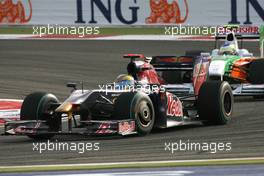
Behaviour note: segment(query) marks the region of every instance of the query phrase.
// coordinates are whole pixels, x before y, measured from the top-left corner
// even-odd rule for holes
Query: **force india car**
[[[135,83],[128,89],[116,89],[107,87],[105,90],[78,90],[76,84],[72,83],[66,85],[73,89],[71,94],[64,102],[60,103],[56,97],[49,93],[38,92],[28,95],[24,100],[21,109],[21,117],[20,121],[7,122],[5,125],[5,134],[10,135],[26,135],[34,139],[46,139],[58,134],[73,134],[94,135],[107,134],[111,135],[115,134],[124,135],[136,134],[143,135],[150,133],[153,128],[166,128],[176,126],[197,124],[220,125],[226,124],[231,117],[233,110],[233,97],[231,87],[227,82],[215,81],[206,82],[206,77],[209,64],[209,57],[200,57],[193,62],[194,58],[185,56],[181,57],[175,57],[159,56],[150,58],[135,54],[128,54],[123,57],[131,59],[127,67],[128,75],[133,76]],[[66,125],[61,121],[65,117],[68,119]],[[193,89],[187,91],[187,87],[193,87]]]
[[[225,36],[220,35],[216,36],[216,46],[218,45],[218,41],[225,38],[227,43],[232,44],[237,48],[235,53],[229,54],[231,53],[221,53],[219,49],[214,49],[211,54],[211,61],[208,74],[208,79],[215,80],[220,80],[229,82],[233,90],[233,94],[241,96],[242,95],[254,96],[256,98],[264,98],[264,60],[263,53],[264,25],[260,29],[260,35],[256,36],[250,35],[246,36],[240,35],[235,35],[233,31]],[[250,53],[247,49],[239,49],[238,46],[237,39],[241,39],[241,48],[243,44],[243,39],[260,39],[260,43],[261,57],[254,57],[252,53]]]

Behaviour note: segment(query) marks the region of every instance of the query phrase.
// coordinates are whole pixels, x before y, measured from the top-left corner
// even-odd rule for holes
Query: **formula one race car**
[[[235,27],[231,27],[231,32],[225,36],[221,35],[216,35],[216,47],[220,39],[226,39],[223,45],[218,49],[214,49],[211,54],[211,61],[208,74],[208,78],[211,80],[215,80],[228,81],[232,87],[234,95],[242,95],[255,96],[253,97],[258,98],[264,97],[264,60],[263,53],[264,25],[260,29],[260,35],[251,35],[245,36],[237,34],[232,30]],[[243,39],[249,39],[247,40],[256,39],[260,39],[261,57],[255,57],[246,49],[239,49],[237,39],[241,39],[241,48],[243,44]]]
[[[232,115],[233,109],[233,97],[231,88],[227,82],[214,81],[206,82],[206,70],[208,70],[209,60],[205,57],[200,57],[194,65],[193,57],[173,57],[159,56],[151,58],[136,54],[128,54],[123,57],[131,59],[127,69],[128,73],[117,78],[114,83],[104,86],[100,86],[101,90],[77,90],[75,83],[70,83],[66,85],[73,89],[71,94],[64,102],[60,103],[54,95],[48,93],[38,92],[28,95],[24,100],[21,110],[21,121],[9,122],[5,124],[5,134],[18,135],[26,135],[35,139],[46,139],[58,134],[78,134],[89,135],[112,134],[126,135],[133,134],[146,135],[154,128],[165,128],[176,126],[195,124],[225,125]],[[65,130],[61,120],[66,117],[68,120],[68,126]],[[194,81],[190,86],[190,80]],[[194,87],[191,90],[187,87]],[[177,79],[173,80],[176,75]]]

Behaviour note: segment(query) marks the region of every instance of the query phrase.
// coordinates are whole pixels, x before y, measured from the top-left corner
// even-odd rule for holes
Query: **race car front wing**
[[[255,85],[249,84],[240,84],[236,85],[231,85],[233,89],[233,95],[236,96],[253,96],[264,95],[264,84]]]
[[[136,134],[137,133],[136,128],[135,121],[130,119],[129,120],[111,121],[82,121],[83,126],[76,128],[72,128],[72,130],[70,131],[66,131],[60,130],[56,131],[52,131],[49,126],[48,126],[46,121],[39,120],[21,121],[17,121],[7,122],[5,125],[5,131],[4,135],[43,135],[47,134],[64,135],[72,134],[89,135],[120,135],[124,136],[127,135]]]

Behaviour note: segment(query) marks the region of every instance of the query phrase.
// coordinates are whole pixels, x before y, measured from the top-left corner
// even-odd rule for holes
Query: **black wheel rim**
[[[141,101],[138,105],[137,111],[136,114],[140,124],[142,125],[140,126],[147,127],[151,124],[152,120],[152,112],[149,104],[145,101]]]
[[[230,116],[232,111],[232,100],[231,96],[229,92],[225,92],[223,102],[224,110],[226,115]]]

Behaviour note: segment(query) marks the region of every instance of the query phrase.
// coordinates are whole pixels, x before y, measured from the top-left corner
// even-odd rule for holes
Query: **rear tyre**
[[[115,111],[114,116],[117,117],[121,117],[126,118],[130,117],[130,118],[135,120],[136,125],[136,129],[139,135],[145,135],[151,132],[152,129],[154,125],[155,119],[155,115],[154,108],[153,104],[151,100],[146,94],[138,92],[136,93],[130,92],[128,93],[124,93],[119,96],[115,102]]]
[[[233,106],[234,100],[231,87],[230,86],[227,82],[213,81],[209,81],[211,82],[205,82],[201,87],[199,93],[197,102],[199,118],[204,121],[204,124],[209,125],[223,125],[227,123],[231,118],[233,111]]]
[[[260,59],[258,59],[253,61],[250,65],[249,70],[249,82],[252,84],[264,84],[264,58]]]
[[[58,99],[54,96],[54,95],[42,92],[36,92],[27,96],[24,100],[21,109],[21,120],[47,120],[49,128],[53,130],[57,130],[60,128],[60,124],[58,120],[58,118],[52,118],[52,116],[47,113],[52,103],[59,103]],[[37,140],[48,139],[52,138],[55,135],[51,134],[47,134],[49,135],[43,134],[40,135],[28,135],[28,137],[32,138]]]

